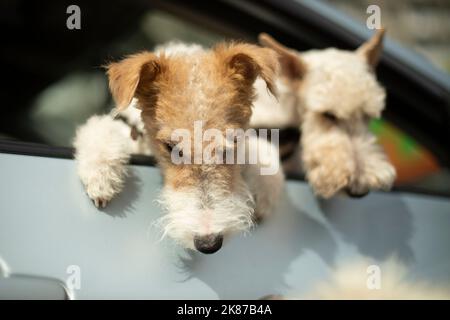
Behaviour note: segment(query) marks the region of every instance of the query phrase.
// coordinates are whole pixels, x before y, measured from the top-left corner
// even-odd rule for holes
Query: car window
[[[9,80],[9,87],[1,89],[1,96],[4,105],[0,119],[0,139],[15,140],[42,143],[53,146],[71,146],[76,128],[92,115],[109,111],[113,106],[102,65],[137,51],[153,49],[155,45],[174,40],[199,43],[208,46],[225,38],[224,34],[206,27],[197,19],[188,19],[172,13],[135,4],[103,7],[87,2],[82,6],[83,24],[81,31],[68,31],[57,12],[66,12],[62,6],[54,10],[55,5],[49,2],[40,6],[30,3],[25,6],[22,1],[4,3],[0,22],[3,29],[14,31],[6,38],[2,55],[4,68]],[[440,165],[433,153],[391,122],[384,120],[372,121],[371,128],[397,169],[398,175],[396,185],[417,186],[433,191],[449,191],[450,174],[448,169]],[[441,42],[448,44],[448,40],[444,41],[441,33],[448,32],[449,28],[436,35],[436,47],[412,36],[404,38],[401,33],[408,33],[406,27],[401,31],[395,16],[385,15],[390,36],[421,52],[437,65],[448,70],[448,56],[432,48],[441,48]],[[361,21],[366,15],[367,2],[329,0],[329,3]],[[393,5],[393,14],[402,8],[413,10],[416,5],[411,0],[411,6]],[[45,22],[32,15],[36,10],[47,13]],[[437,13],[437,20],[442,21],[442,15]],[[444,13],[450,6],[443,5]],[[421,15],[419,7],[415,14]]]
[[[450,55],[448,54],[450,49],[450,18],[450,1],[418,1],[410,0],[396,1],[366,0],[359,1],[337,0],[325,0],[325,2],[330,4],[351,17],[365,24],[368,17],[367,9],[369,5],[377,5],[380,9],[381,24],[388,30],[389,37],[411,50],[424,56],[437,67],[450,74]]]
[[[397,177],[395,183],[396,186],[413,186],[422,188],[426,190],[440,192],[448,192],[450,187],[450,171],[445,167],[440,165],[438,159],[424,146],[415,140],[409,135],[395,126],[396,125],[384,119],[377,119],[371,121],[370,128],[371,132],[377,136],[379,142],[385,151],[390,161],[396,169],[397,173]]]
[[[382,1],[378,0],[370,1],[323,0],[328,4],[364,25],[369,15],[366,9],[371,5],[378,6],[380,10],[381,24],[388,30],[388,37],[396,41],[405,47],[421,55],[445,73],[450,73],[450,57],[448,53],[450,48],[450,21],[448,17],[450,13],[450,3],[445,1],[432,2],[407,0],[403,1]],[[398,176],[396,182],[396,186],[415,186],[434,191],[450,192],[450,170],[440,164],[438,160],[427,147],[421,144],[408,134],[397,127],[391,122],[384,120],[374,120],[371,125],[371,130],[377,137],[397,171]]]
[[[209,46],[223,38],[222,36],[200,26],[159,10],[149,10],[142,15],[138,17],[139,21],[133,29],[126,35],[110,42],[103,58],[99,57],[99,64],[90,64],[90,61],[82,61],[83,65],[68,71],[60,76],[57,80],[44,87],[31,98],[26,109],[25,118],[19,120],[21,129],[25,126],[30,134],[26,135],[23,140],[37,142],[59,146],[71,146],[76,127],[82,123],[92,114],[108,112],[113,106],[108,89],[104,68],[100,66],[109,61],[119,59],[125,55],[144,50],[152,50],[155,45],[171,41],[194,42]],[[21,132],[1,132],[4,136],[13,138],[22,137]]]

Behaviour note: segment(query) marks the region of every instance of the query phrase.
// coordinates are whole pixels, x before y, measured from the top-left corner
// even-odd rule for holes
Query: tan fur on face
[[[118,63],[111,64],[108,70],[111,90],[119,106],[128,103],[134,95],[138,100],[144,121],[155,143],[169,141],[171,132],[175,129],[185,128],[191,131],[194,121],[204,120],[204,129],[215,128],[220,130],[228,128],[247,128],[254,96],[253,84],[258,76],[262,77],[271,93],[275,92],[273,78],[277,68],[277,56],[272,50],[261,48],[247,44],[239,43],[237,44],[221,44],[210,51],[205,51],[191,55],[168,55],[164,52],[159,52],[156,56],[152,53],[142,53],[132,56]],[[155,151],[159,154],[163,153],[159,146]]]
[[[153,53],[147,52],[142,52],[131,56],[118,63],[112,63],[107,67],[108,71],[107,72],[109,79],[109,86],[117,107],[120,110],[124,109],[129,106],[136,92],[140,83],[150,82],[161,72],[161,62],[156,63],[157,58]]]
[[[236,128],[247,129],[252,111],[252,105],[255,95],[253,84],[258,77],[264,80],[269,91],[275,94],[274,79],[278,65],[278,57],[273,50],[242,43],[223,43],[210,50],[206,50],[198,46],[172,45],[152,53],[141,53],[127,58],[120,62],[110,65],[108,72],[111,90],[118,106],[123,106],[134,97],[142,111],[141,115],[154,153],[163,172],[164,180],[163,202],[170,212],[165,220],[168,232],[188,247],[192,247],[192,240],[194,233],[217,232],[226,234],[234,230],[242,230],[250,226],[253,208],[248,205],[254,202],[241,173],[242,165],[220,165],[194,164],[194,148],[203,149],[208,142],[195,140],[194,125],[195,121],[202,121],[202,130],[215,129],[222,133],[222,139],[218,144],[224,144],[226,130]],[[191,150],[183,150],[183,154],[190,156],[192,164],[174,164],[171,159],[171,152],[168,146],[179,142],[172,141],[172,132],[177,129],[187,129],[191,134]],[[183,208],[183,202],[190,202],[188,207]]]
[[[284,76],[294,84],[301,78],[301,86],[291,86],[292,90],[285,94],[291,97],[290,102],[295,100],[302,131],[301,143],[302,149],[302,160],[306,175],[315,192],[319,195],[328,198],[344,188],[356,194],[363,194],[372,189],[389,189],[395,178],[395,169],[388,161],[381,148],[377,145],[375,137],[369,132],[368,124],[370,119],[380,117],[385,105],[385,91],[377,81],[374,69],[380,57],[384,30],[380,30],[368,41],[355,51],[348,51],[332,48],[321,50],[313,50],[301,53],[283,46],[267,35],[261,35],[260,40],[263,44],[275,49],[282,56],[281,63],[287,65],[283,68]],[[293,78],[291,73],[285,71],[290,65],[298,76]],[[282,96],[279,101],[289,101]],[[297,64],[292,62],[297,59]]]
[[[359,47],[356,51],[356,53],[364,58],[370,67],[375,68],[379,61],[383,47],[382,45],[385,32],[384,28],[377,30],[377,31],[371,39]]]

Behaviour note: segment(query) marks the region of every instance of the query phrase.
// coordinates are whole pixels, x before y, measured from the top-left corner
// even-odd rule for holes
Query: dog
[[[390,189],[396,177],[395,168],[391,165],[381,147],[377,144],[376,137],[368,131],[368,124],[371,119],[380,117],[385,105],[385,91],[376,79],[375,70],[382,51],[384,29],[379,29],[373,37],[354,51],[341,50],[334,48],[301,52],[285,47],[267,34],[260,34],[259,39],[260,44],[273,49],[279,54],[281,67],[276,81],[279,89],[279,105],[271,98],[258,99],[255,103],[255,111],[250,124],[255,127],[276,126],[283,128],[296,125],[301,128],[301,136],[300,149],[294,162],[300,163],[308,181],[317,195],[328,199],[340,191],[346,191],[350,196],[361,197],[374,189]]]
[[[164,184],[159,202],[167,213],[158,221],[164,235],[168,235],[183,247],[205,253],[213,253],[221,248],[224,238],[234,233],[247,231],[254,226],[255,222],[271,214],[283,187],[284,176],[281,169],[270,175],[262,175],[261,170],[268,166],[279,167],[278,151],[274,145],[256,136],[245,137],[244,141],[237,136],[231,139],[224,133],[229,129],[248,130],[255,93],[255,82],[258,78],[265,86],[264,90],[276,95],[274,78],[279,66],[277,54],[271,49],[250,44],[229,42],[219,44],[210,50],[195,44],[171,43],[156,48],[154,52],[142,52],[106,66],[110,89],[117,108],[110,114],[92,117],[77,130],[74,142],[78,173],[88,195],[97,207],[104,207],[123,189],[127,170],[127,164],[132,153],[153,153],[162,172]],[[196,138],[196,126],[199,122],[205,132],[210,129],[215,131],[214,147],[211,153],[214,160],[220,160],[224,149],[237,156],[244,151],[246,157],[259,152],[256,164],[230,164],[219,161],[212,163],[202,163],[202,156],[198,159],[196,151],[208,147],[204,140]],[[174,133],[187,133],[189,137],[182,144]],[[173,159],[185,161],[176,164]],[[261,149],[269,151],[260,153]]]

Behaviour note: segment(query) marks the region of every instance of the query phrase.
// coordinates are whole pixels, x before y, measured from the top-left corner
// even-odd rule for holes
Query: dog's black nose
[[[352,198],[360,198],[365,197],[368,193],[369,195],[369,191],[368,189],[361,192],[355,192],[353,191],[349,188],[348,188],[345,190],[348,196]]]
[[[197,250],[205,254],[211,254],[217,252],[222,246],[223,240],[223,236],[219,234],[212,234],[208,235],[204,235],[200,236],[198,235],[194,237],[194,245]]]

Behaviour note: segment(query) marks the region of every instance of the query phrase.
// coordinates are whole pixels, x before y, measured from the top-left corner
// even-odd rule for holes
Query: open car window
[[[278,9],[273,1],[242,2],[241,7],[220,1],[214,4],[198,4],[187,6],[180,1],[169,1],[164,4],[158,1],[151,5],[140,1],[121,2],[116,6],[102,5],[102,1],[95,4],[88,1],[80,1],[84,24],[79,32],[65,28],[65,15],[59,15],[54,12],[64,12],[68,4],[63,1],[57,5],[49,2],[40,5],[16,1],[2,4],[1,26],[7,35],[2,53],[2,67],[8,75],[9,86],[1,91],[4,105],[0,119],[0,139],[40,143],[51,146],[70,147],[77,127],[92,115],[109,111],[113,106],[102,65],[131,53],[143,50],[151,50],[155,45],[174,40],[199,43],[208,46],[226,38],[248,39],[255,42],[257,33],[263,31],[285,34],[305,34],[294,43],[294,36],[290,37],[293,47],[303,50],[314,48],[317,41],[322,40],[321,48],[341,44],[327,40],[323,34],[312,29],[307,32],[277,21]],[[376,135],[398,172],[397,187],[416,187],[433,192],[450,193],[450,173],[441,153],[426,140],[416,139],[414,122],[397,115],[397,110],[409,107],[394,95],[388,101],[386,118],[371,122],[371,129]],[[328,1],[330,13],[334,8],[360,19],[360,27],[364,29],[362,4],[351,5],[342,1]],[[396,86],[395,81],[385,76],[387,69],[382,67],[379,72],[381,82],[389,88]],[[308,19],[295,18],[294,14],[303,14],[297,6],[292,6],[289,18],[301,24]],[[427,55],[435,64],[439,64],[437,55]],[[32,13],[37,11],[41,12],[45,20]],[[263,11],[258,5],[267,5]],[[348,44],[342,42],[342,47],[348,48]],[[297,1],[286,1],[289,5]],[[218,14],[222,20],[215,19]]]
[[[388,30],[389,37],[393,39],[405,47],[421,55],[435,66],[447,74],[450,73],[450,57],[448,53],[450,48],[450,44],[448,40],[450,37],[450,22],[448,18],[450,14],[450,3],[446,1],[432,2],[434,1],[382,1],[378,0],[364,1],[332,0],[326,0],[325,2],[351,17],[361,24],[365,24],[368,17],[367,9],[373,14],[378,9],[380,13],[380,21],[384,27]],[[369,6],[373,6],[369,10]]]

